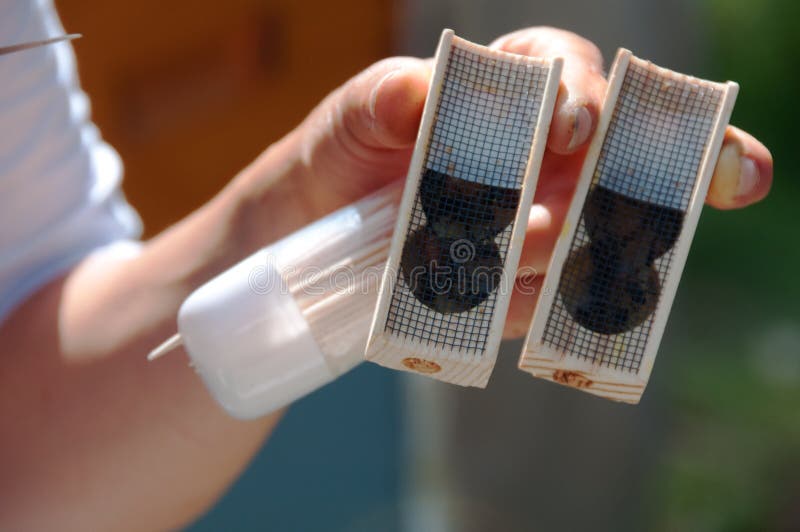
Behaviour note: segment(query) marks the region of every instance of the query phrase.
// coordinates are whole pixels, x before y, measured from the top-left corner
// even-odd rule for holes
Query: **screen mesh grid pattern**
[[[482,354],[485,349],[499,291],[512,288],[499,285],[500,273],[504,267],[536,126],[549,72],[548,67],[531,63],[522,58],[488,58],[468,49],[453,45],[450,49],[422,170],[422,174],[405,240],[401,265],[390,301],[385,330],[393,335],[460,352]],[[431,275],[432,263],[443,276]]]
[[[544,329],[543,344],[563,353],[617,370],[638,373],[650,333],[664,280],[668,276],[673,260],[673,250],[694,190],[701,162],[713,130],[715,118],[722,99],[722,90],[668,74],[654,66],[632,62],[627,70],[582,212],[563,267],[556,296]]]

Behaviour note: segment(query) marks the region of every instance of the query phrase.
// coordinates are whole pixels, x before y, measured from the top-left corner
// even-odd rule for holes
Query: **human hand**
[[[300,126],[267,152],[239,177],[250,198],[257,198],[246,226],[264,228],[253,220],[266,215],[277,238],[406,174],[424,104],[431,70],[431,60],[395,58],[378,62],[329,95]],[[522,336],[528,328],[536,297],[541,281],[567,211],[601,109],[607,83],[603,75],[603,59],[596,45],[572,32],[539,26],[500,36],[491,46],[508,52],[536,56],[560,56],[565,59],[562,80],[519,266],[538,272],[535,278],[518,278],[507,317],[504,334],[507,338]],[[772,160],[769,151],[752,136],[730,125],[727,131],[706,202],[720,209],[740,208],[761,200],[768,192],[772,179]]]

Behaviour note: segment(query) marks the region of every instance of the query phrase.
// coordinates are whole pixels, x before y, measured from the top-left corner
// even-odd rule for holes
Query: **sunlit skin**
[[[209,508],[239,474],[273,428],[280,414],[249,422],[232,420],[217,407],[180,353],[148,366],[144,355],[161,340],[175,332],[175,315],[183,299],[198,285],[255,250],[405,174],[422,111],[432,62],[409,57],[380,61],[332,93],[297,127],[234,178],[216,197],[187,218],[145,244],[139,257],[114,261],[101,257],[90,258],[38,291],[0,326],[0,497],[0,530],[144,530],[177,528]],[[515,53],[565,57],[563,81],[527,233],[521,264],[543,273],[563,220],[606,87],[601,56],[594,44],[574,34],[550,28],[530,28],[500,38],[491,46]],[[724,209],[745,207],[764,198],[772,181],[772,161],[768,150],[748,133],[730,127],[706,203]],[[514,338],[525,333],[536,297],[514,293],[504,334]],[[538,287],[542,275],[517,281]]]

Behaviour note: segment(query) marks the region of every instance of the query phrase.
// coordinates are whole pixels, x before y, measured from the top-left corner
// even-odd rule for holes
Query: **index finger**
[[[603,59],[600,50],[590,41],[572,32],[548,27],[534,27],[517,31],[503,36],[494,41],[490,46],[504,51],[525,55],[548,57],[562,57],[564,61],[561,84],[548,139],[548,148],[555,153],[568,154],[576,152],[587,143],[595,129],[607,86],[607,82],[603,75]]]

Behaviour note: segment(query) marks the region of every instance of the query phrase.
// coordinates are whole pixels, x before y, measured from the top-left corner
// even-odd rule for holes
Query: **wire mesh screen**
[[[389,333],[457,351],[483,354],[490,332],[490,327],[499,290],[510,290],[510,286],[500,286],[537,120],[549,71],[548,67],[535,65],[522,58],[503,57],[489,58],[455,45],[450,49],[418,190],[400,259],[400,270],[390,302],[385,328]]]
[[[556,297],[543,334],[543,343],[561,352],[605,366],[634,373],[638,372],[646,347],[664,280],[670,271],[674,246],[679,236],[722,96],[722,90],[681,77],[648,64],[632,62],[627,69],[576,232],[563,267]]]

